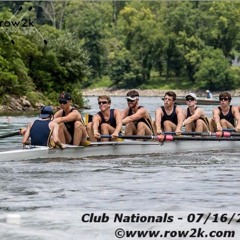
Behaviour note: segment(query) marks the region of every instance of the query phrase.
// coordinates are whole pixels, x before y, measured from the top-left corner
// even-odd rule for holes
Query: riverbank
[[[126,94],[129,90],[126,89],[114,90],[110,88],[98,88],[94,89],[85,89],[82,91],[83,97],[92,96],[108,95],[111,96],[126,96]],[[164,96],[165,92],[169,90],[157,90],[153,89],[143,90],[135,89],[139,92],[140,96],[150,96],[148,97],[154,96],[152,97],[160,96]],[[202,97],[206,97],[206,92],[202,90],[197,91],[191,90],[173,90],[177,95],[178,96],[185,96],[187,93],[194,92],[197,96]],[[240,95],[240,89],[232,91],[229,91],[233,97],[239,97]],[[220,91],[215,91],[217,92],[212,92],[213,96],[217,98],[220,93]]]
[[[0,106],[0,113],[7,113],[7,112],[11,113],[15,112],[20,113],[26,113],[35,111],[39,111],[39,109],[45,104],[42,102],[38,102],[33,105],[29,99],[28,100],[26,96],[19,97],[13,96],[6,96],[6,101],[1,105]],[[124,89],[114,90],[110,88],[97,88],[93,89],[83,89],[82,92],[83,97],[94,96],[98,97],[98,96],[102,95],[117,96],[126,96],[126,94],[129,90],[128,89]],[[140,96],[156,97],[163,96],[167,90],[161,90],[151,89],[145,90],[135,89],[139,92]],[[186,94],[190,92],[194,92],[199,97],[206,97],[206,92],[202,90],[197,91],[189,90],[173,90],[177,95],[178,96],[186,96]],[[229,91],[233,97],[239,97],[240,95],[240,89],[232,91]],[[212,92],[213,96],[217,99],[220,92],[215,91],[217,92]],[[86,106],[83,107],[85,108],[89,108],[86,101]],[[53,107],[56,108],[58,107]]]
[[[32,112],[38,110],[43,106],[44,106],[44,103],[40,102],[37,102],[33,105],[29,99],[25,96],[18,97],[13,95],[6,95],[2,105],[0,105],[0,112]]]

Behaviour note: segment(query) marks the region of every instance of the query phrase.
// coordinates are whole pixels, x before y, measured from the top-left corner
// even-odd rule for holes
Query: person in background
[[[231,94],[227,92],[221,92],[219,96],[220,106],[219,106],[213,110],[213,131],[221,131],[224,129],[230,129],[234,128],[237,132],[240,132],[240,115],[238,107],[230,105],[231,101]]]
[[[128,92],[127,93],[126,98],[128,106],[128,107],[123,110],[122,113],[122,125],[126,125],[125,130],[125,135],[153,135],[154,133],[154,129],[150,114],[149,114],[148,110],[144,107],[139,105],[139,94],[136,90],[132,90]]]
[[[55,113],[54,118],[54,122],[58,123],[59,125],[59,137],[62,143],[71,144],[79,146],[80,145],[85,145],[87,137],[87,134],[85,126],[82,117],[80,113],[76,108],[72,107],[72,98],[70,94],[68,93],[62,93],[59,98],[60,110]]]
[[[208,90],[206,90],[207,95],[207,99],[212,99],[213,97],[212,93]]]
[[[53,109],[49,106],[46,106],[42,107],[41,112],[38,119],[28,125],[27,129],[23,132],[22,131],[23,137],[22,143],[24,144],[24,145],[29,143],[29,138],[31,139],[30,144],[34,146],[47,146],[54,147],[50,145],[50,140],[52,140],[54,144],[60,148],[64,148],[64,146],[61,142],[58,136],[59,126],[56,122],[52,121],[53,119]]]
[[[205,114],[203,109],[199,108],[197,105],[197,97],[194,93],[190,93],[186,95],[186,103],[188,107],[186,110],[185,108],[183,114],[184,112],[185,119],[183,122],[183,126],[185,126],[185,131],[188,132],[205,132],[209,131],[209,123],[208,119]]]
[[[180,107],[175,105],[176,96],[175,92],[171,91],[169,91],[165,93],[164,98],[164,106],[162,106],[156,110],[155,115],[155,122],[157,134],[161,134],[164,132],[175,132],[180,134],[183,123],[184,117],[183,111]]]
[[[98,97],[98,103],[100,111],[95,115],[93,117],[92,122],[88,123],[87,126],[87,130],[90,140],[94,142],[101,138],[101,135],[111,135],[114,141],[118,138],[119,134],[121,131],[122,124],[121,119],[121,114],[120,110],[116,109],[111,109],[111,99],[108,95],[103,95]],[[107,141],[110,139],[106,138],[102,138],[101,141]]]

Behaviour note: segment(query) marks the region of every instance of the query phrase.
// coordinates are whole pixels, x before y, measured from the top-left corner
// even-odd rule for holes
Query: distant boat
[[[219,101],[218,99],[210,98],[202,98],[198,97],[197,102],[198,105],[219,105]],[[177,97],[177,99],[175,101],[176,104],[179,105],[186,105],[186,98],[184,97]],[[164,97],[161,99],[164,100]]]

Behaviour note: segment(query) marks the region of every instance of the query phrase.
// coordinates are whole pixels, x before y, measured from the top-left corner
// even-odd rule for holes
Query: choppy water
[[[189,212],[193,211],[208,212],[237,212],[240,208],[239,198],[240,190],[240,182],[239,177],[240,167],[239,152],[225,152],[219,153],[211,152],[203,153],[199,152],[195,154],[191,153],[183,154],[172,154],[114,158],[107,158],[80,160],[58,161],[54,160],[22,161],[0,161],[0,239],[45,239],[118,239],[113,236],[109,238],[105,231],[100,229],[97,234],[93,230],[87,231],[91,228],[91,224],[83,224],[81,218],[82,214],[92,212],[120,211],[130,213],[140,212],[145,213],[152,211],[157,213],[164,212],[171,212],[176,213],[180,211]],[[25,117],[21,116],[8,118],[3,115],[0,119],[0,134],[14,131],[33,120],[35,116]],[[11,137],[0,141],[0,151],[21,147],[21,137]],[[144,98],[150,108],[151,113],[159,106],[160,98]],[[16,224],[7,222],[10,218],[9,214],[17,214]],[[121,99],[113,98],[113,107],[121,106]],[[90,102],[94,108],[88,112],[96,111],[95,98],[91,98]],[[206,107],[207,112],[211,113],[211,107]]]

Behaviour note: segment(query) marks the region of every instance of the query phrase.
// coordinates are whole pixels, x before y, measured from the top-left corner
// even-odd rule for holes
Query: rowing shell
[[[47,147],[36,147],[28,149],[15,150],[3,152],[0,152],[0,161],[12,161],[40,159],[81,159],[89,157],[110,156],[138,155],[158,154],[169,153],[194,152],[212,151],[212,150],[221,152],[225,150],[240,150],[240,141],[215,141],[211,142],[202,140],[203,141],[198,141],[194,140],[186,142],[187,141],[178,141],[166,142],[162,143],[150,141],[139,141],[127,140],[119,142],[108,142],[92,143],[88,147],[76,146],[69,146],[63,150],[59,149],[50,149]]]

